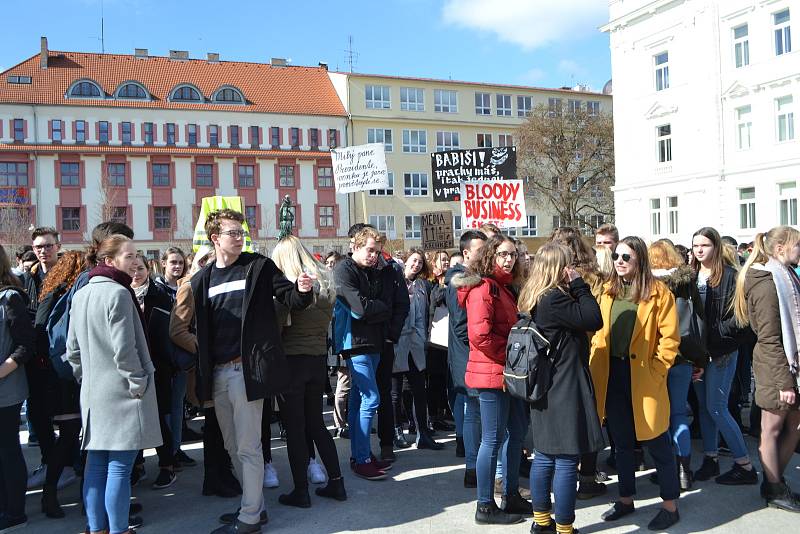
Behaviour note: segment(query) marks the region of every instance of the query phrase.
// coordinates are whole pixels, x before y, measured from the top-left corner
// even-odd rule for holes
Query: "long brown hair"
[[[720,283],[724,271],[723,254],[723,243],[717,230],[711,227],[702,227],[692,235],[692,250],[694,245],[693,241],[696,236],[701,236],[710,240],[714,248],[712,256],[710,259],[712,264],[711,269],[711,274],[708,280],[709,287],[717,287]],[[696,274],[700,271],[701,265],[692,251],[692,259],[691,264]]]
[[[636,263],[637,271],[631,284],[631,301],[638,303],[644,301],[650,298],[653,289],[656,284],[656,281],[652,273],[646,244],[642,239],[636,236],[629,236],[620,241],[632,250],[636,256]],[[615,298],[624,293],[623,288],[623,278],[614,270],[611,274],[609,286],[606,293]]]
[[[549,242],[538,249],[533,258],[527,279],[520,293],[518,300],[518,307],[521,312],[529,313],[538,305],[542,298],[550,289],[557,288],[566,293],[564,278],[564,268],[570,265],[573,261],[573,251],[565,245],[553,242]]]
[[[666,240],[657,240],[651,244],[648,250],[648,255],[652,269],[670,269],[679,267],[685,264],[680,254],[675,247]]]
[[[80,274],[86,267],[85,253],[80,251],[67,251],[60,257],[55,265],[49,270],[41,288],[39,298],[40,303],[53,291],[60,285],[64,285],[66,290],[71,288]]]
[[[412,255],[417,254],[421,257],[422,263],[422,268],[417,274],[414,279],[428,280],[432,271],[431,263],[421,248],[411,248],[403,255],[402,259],[404,263],[407,262]]]
[[[479,249],[469,267],[469,271],[480,276],[493,276],[496,263],[495,258],[497,250],[502,243],[508,242],[514,245],[513,239],[501,233],[493,236]],[[522,266],[518,257],[511,272],[513,279],[511,283],[519,287],[522,277]]]
[[[22,287],[20,280],[15,276],[11,270],[11,266],[10,259],[6,252],[4,247],[0,244],[0,285],[5,286],[9,286]]]
[[[583,238],[579,231],[572,227],[559,227],[553,231],[550,240],[553,242],[562,244],[570,248],[573,254],[573,267],[580,273],[582,277],[593,276],[598,278],[602,277],[594,250],[589,245]]]

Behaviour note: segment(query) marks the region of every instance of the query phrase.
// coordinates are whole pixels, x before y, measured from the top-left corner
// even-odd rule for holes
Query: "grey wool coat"
[[[90,450],[131,451],[157,447],[163,443],[159,423],[154,380],[154,367],[151,361],[146,338],[136,306],[128,289],[109,278],[97,276],[75,294],[71,307],[67,346],[67,358],[81,387],[80,399],[83,430],[82,449]]]

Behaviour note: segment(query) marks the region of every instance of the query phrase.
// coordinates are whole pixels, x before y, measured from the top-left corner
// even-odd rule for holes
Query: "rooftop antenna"
[[[104,2],[105,1],[101,0],[101,34],[100,38],[101,42],[101,52],[104,53]]]
[[[348,48],[349,49],[345,50],[346,54],[346,58],[349,68],[350,73],[354,73],[354,67],[357,61],[359,55],[353,48],[353,36],[349,34],[348,39]]]

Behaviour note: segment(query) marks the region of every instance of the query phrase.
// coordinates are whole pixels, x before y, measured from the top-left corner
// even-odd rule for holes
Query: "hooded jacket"
[[[472,396],[477,396],[477,391],[466,386],[465,377],[469,355],[469,344],[467,320],[467,310],[459,305],[458,292],[458,284],[462,281],[454,282],[454,278],[461,277],[466,273],[466,269],[461,263],[450,268],[445,274],[445,300],[448,310],[448,362],[455,392]]]

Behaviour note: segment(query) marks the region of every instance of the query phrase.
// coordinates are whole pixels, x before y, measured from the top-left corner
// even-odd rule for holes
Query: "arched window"
[[[171,98],[172,101],[187,102],[201,102],[202,100],[201,96],[198,90],[188,85],[180,86],[173,91]]]
[[[148,94],[142,86],[136,83],[127,83],[120,87],[117,93],[117,98],[132,99],[148,99]]]
[[[79,98],[100,98],[102,95],[100,88],[95,83],[88,81],[80,81],[72,86],[68,94],[70,97]]]
[[[242,93],[236,89],[228,87],[217,90],[213,98],[213,102],[226,103],[234,103],[239,104],[244,103],[244,99]]]

